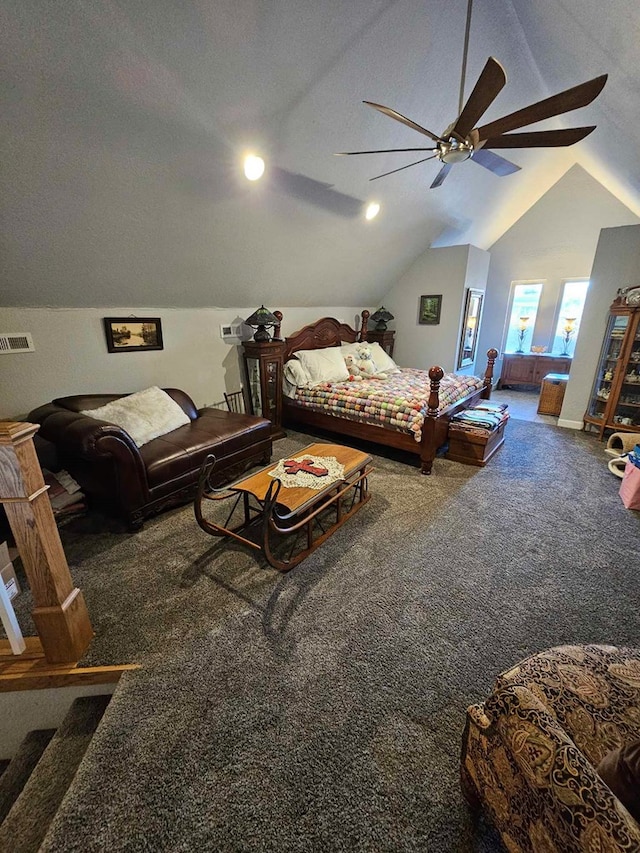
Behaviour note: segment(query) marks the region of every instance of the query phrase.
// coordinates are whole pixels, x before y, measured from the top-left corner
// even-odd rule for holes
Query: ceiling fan
[[[368,151],[340,152],[341,155],[352,155],[406,152],[434,152],[428,156],[415,162],[369,179],[375,180],[436,158],[443,164],[430,188],[440,187],[453,165],[471,159],[500,177],[520,170],[519,166],[495,153],[492,149],[569,146],[580,141],[594,130],[595,126],[565,129],[508,133],[513,130],[571,111],[591,103],[603,89],[608,75],[605,74],[479,127],[475,126],[507,82],[506,73],[500,62],[493,57],[489,58],[469,98],[464,104],[464,89],[472,5],[473,0],[469,0],[468,4],[459,101],[458,118],[439,136],[390,108],[370,101],[362,102],[428,137],[436,144],[426,148],[383,149]]]

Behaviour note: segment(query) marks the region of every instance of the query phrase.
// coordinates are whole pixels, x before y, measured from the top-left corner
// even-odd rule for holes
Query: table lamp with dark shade
[[[272,339],[266,327],[274,327],[280,325],[280,320],[263,305],[255,311],[244,321],[246,325],[256,328],[253,339],[258,342],[267,342]]]
[[[386,323],[394,319],[394,315],[382,306],[371,315],[371,320],[376,323],[375,331],[386,331],[387,328]]]

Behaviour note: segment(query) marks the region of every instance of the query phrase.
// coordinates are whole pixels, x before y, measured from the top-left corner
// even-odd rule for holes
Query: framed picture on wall
[[[161,323],[160,318],[135,318],[129,317],[119,318],[109,317],[103,319],[106,335],[108,352],[112,353],[119,352],[131,352],[155,350],[163,350],[163,343]]]
[[[442,295],[423,295],[420,297],[419,316],[419,324],[439,324],[441,311]]]

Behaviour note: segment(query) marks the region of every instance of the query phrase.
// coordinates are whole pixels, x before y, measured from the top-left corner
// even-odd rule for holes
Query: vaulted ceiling
[[[290,306],[373,304],[426,247],[470,243],[486,249],[577,161],[635,212],[640,213],[640,9],[637,0],[476,0],[472,18],[466,93],[470,91],[489,54],[500,59],[509,82],[485,115],[488,121],[608,71],[609,82],[594,104],[532,129],[598,124],[592,136],[567,150],[501,151],[523,171],[501,179],[471,161],[455,166],[442,188],[428,188],[439,167],[434,160],[371,183],[368,178],[418,159],[411,154],[334,158],[334,151],[419,146],[425,138],[362,104],[363,98],[385,104],[440,133],[456,116],[467,0],[77,0],[4,0],[0,12],[0,48],[5,64],[1,206],[3,225],[1,304],[69,306],[244,306],[257,302]],[[265,179],[251,185],[241,174],[242,155],[251,148],[267,160]],[[366,223],[361,204],[373,198],[383,205],[377,220]]]

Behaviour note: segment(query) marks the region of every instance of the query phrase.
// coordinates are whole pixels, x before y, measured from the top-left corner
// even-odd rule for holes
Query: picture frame
[[[477,344],[480,326],[484,291],[467,287],[466,291],[464,312],[459,344],[457,369],[470,366],[475,362]]]
[[[418,319],[420,324],[430,324],[435,325],[440,323],[441,308],[442,302],[442,294],[438,295],[420,295],[419,315]]]
[[[115,317],[107,317],[103,319],[106,336],[108,353],[135,352],[158,350],[164,349],[163,343],[161,318]]]

